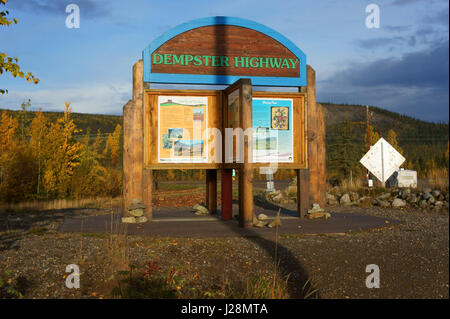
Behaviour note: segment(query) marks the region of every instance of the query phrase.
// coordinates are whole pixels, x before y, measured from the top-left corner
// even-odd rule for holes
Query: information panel
[[[252,98],[252,105],[253,127],[253,162],[268,162],[293,163],[294,159],[293,152],[293,99],[273,98]]]
[[[206,130],[208,123],[208,98],[196,96],[158,96],[158,162],[163,163],[208,163],[208,154],[206,138]]]

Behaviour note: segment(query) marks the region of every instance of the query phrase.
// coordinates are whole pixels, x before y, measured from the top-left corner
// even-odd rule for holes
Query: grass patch
[[[35,227],[37,228],[33,228],[29,229],[27,233],[29,234],[40,235],[38,236],[45,234],[48,230],[47,228],[43,227]]]

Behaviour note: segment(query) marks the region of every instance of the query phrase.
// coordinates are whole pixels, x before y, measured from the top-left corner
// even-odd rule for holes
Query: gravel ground
[[[106,298],[116,281],[111,276],[115,271],[126,268],[131,263],[141,267],[151,261],[156,261],[165,273],[175,266],[178,276],[185,279],[182,289],[185,296],[204,297],[204,292],[209,292],[209,296],[219,297],[221,289],[232,282],[234,289],[256,274],[272,276],[275,245],[275,238],[178,239],[120,235],[111,237],[107,234],[68,234],[55,231],[64,216],[83,216],[107,212],[103,210],[84,209],[68,211],[0,214],[0,273],[10,269],[12,282],[19,280],[24,291],[25,298]],[[331,212],[362,213],[387,218],[399,219],[403,222],[395,227],[388,225],[381,230],[330,236],[319,235],[309,236],[283,236],[279,238],[277,252],[280,261],[279,268],[282,275],[289,275],[287,294],[295,299],[307,294],[304,288],[306,282],[311,282],[321,298],[449,298],[449,224],[448,213],[432,213],[415,209],[400,210],[376,208],[332,207]],[[77,290],[65,288],[65,266],[74,263],[81,267],[81,288]],[[380,267],[380,289],[369,289],[365,287],[366,267],[371,263]]]

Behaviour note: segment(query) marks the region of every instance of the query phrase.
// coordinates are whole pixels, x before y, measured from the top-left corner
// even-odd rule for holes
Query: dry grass
[[[333,188],[335,189],[338,188],[341,193],[350,192],[357,192],[364,187],[364,183],[362,179],[358,178],[352,178],[354,179],[349,179],[343,180],[339,186],[335,187],[331,186],[329,183],[327,186],[327,192],[331,192]]]
[[[444,190],[448,189],[449,185],[449,172],[447,168],[441,168],[437,169],[434,169],[427,172],[426,176],[424,181],[423,181],[425,185],[434,189]]]
[[[78,208],[108,208],[112,205],[116,207],[120,207],[122,202],[122,197],[110,198],[105,198],[97,197],[95,198],[88,198],[72,200],[68,199],[57,199],[49,201],[33,201],[16,203],[4,204],[0,205],[0,213],[10,210],[32,210],[36,211],[53,210],[63,209]]]

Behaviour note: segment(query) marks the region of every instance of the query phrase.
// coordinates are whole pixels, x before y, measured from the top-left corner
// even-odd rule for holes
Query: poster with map
[[[158,96],[158,161],[161,163],[207,163],[208,159],[207,144],[205,140],[207,124],[208,97],[184,96]]]
[[[292,118],[293,106],[293,99],[273,98],[253,98],[252,103],[253,129],[253,162],[282,162],[291,163],[294,161],[293,154],[293,122]]]

